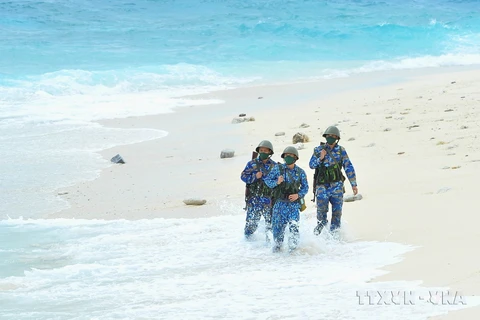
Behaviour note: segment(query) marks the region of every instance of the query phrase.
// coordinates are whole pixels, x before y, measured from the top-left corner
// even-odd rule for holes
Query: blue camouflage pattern
[[[268,232],[272,230],[272,206],[270,197],[266,197],[253,195],[246,201],[246,221],[244,231],[245,237],[250,237],[257,229],[262,216],[265,218],[265,231]],[[271,170],[276,164],[272,159],[267,159],[265,163],[258,157],[248,162],[241,174],[241,180],[248,185],[253,183],[259,180],[263,181]],[[260,179],[256,179],[256,174],[261,171],[263,174]]]
[[[344,184],[343,181],[314,185],[317,205],[317,221],[324,226],[328,223],[327,215],[329,210],[329,204],[332,204],[332,218],[330,228],[331,232],[341,227],[341,220],[343,205]],[[357,186],[355,170],[344,147],[337,144],[329,150],[334,158],[333,160],[328,151],[323,160],[326,167],[335,165],[336,160],[343,168],[351,186],[353,187]],[[314,148],[314,151],[310,160],[309,165],[311,169],[316,169],[322,162],[320,159],[320,153],[323,148],[331,148],[327,145],[322,145]]]
[[[272,216],[273,236],[278,248],[283,243],[284,239],[284,235],[287,224],[289,225],[290,236],[289,241],[289,245],[291,249],[295,248],[297,246],[299,237],[299,229],[298,224],[300,217],[300,210],[301,206],[299,201],[292,202],[287,199],[277,199],[274,204],[273,209]],[[300,181],[300,188],[298,194],[300,199],[305,197],[309,189],[307,178],[304,170],[296,165],[291,169],[288,168],[286,164],[280,164],[275,166],[265,180],[266,185],[273,189],[277,187],[278,176],[283,175],[284,179],[284,183],[289,183],[297,181]]]

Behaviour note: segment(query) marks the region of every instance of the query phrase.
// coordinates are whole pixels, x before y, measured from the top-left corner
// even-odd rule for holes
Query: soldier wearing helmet
[[[241,180],[246,183],[246,192],[245,197],[247,214],[244,232],[246,239],[250,238],[257,229],[262,215],[265,220],[266,241],[270,241],[271,227],[272,211],[271,190],[264,184],[264,179],[276,163],[270,158],[274,154],[272,142],[264,140],[259,143],[256,149],[258,156],[247,163],[245,168],[241,174]]]
[[[297,247],[299,238],[299,227],[300,211],[304,209],[304,198],[308,191],[309,187],[305,172],[303,169],[296,165],[296,161],[300,158],[297,149],[292,146],[288,146],[283,152],[281,156],[285,163],[276,165],[265,180],[266,185],[273,189],[273,197],[274,201],[272,222],[273,230],[273,235],[275,242],[274,251],[279,251],[283,243],[285,230],[288,224],[290,233],[288,244],[291,252]]]
[[[340,139],[340,132],[338,128],[334,126],[330,126],[325,131],[323,136],[326,140],[326,144],[322,142],[320,146],[315,147],[309,163],[310,169],[315,169],[314,182],[314,191],[317,204],[317,225],[314,229],[314,234],[319,235],[328,222],[327,215],[329,208],[329,202],[332,206],[332,212],[330,230],[333,231],[340,229],[343,203],[344,183],[345,178],[340,169],[344,169],[353,191],[355,195],[358,193],[355,170],[344,147],[337,144]]]

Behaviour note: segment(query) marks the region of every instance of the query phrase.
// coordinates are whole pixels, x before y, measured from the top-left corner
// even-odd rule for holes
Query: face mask
[[[267,153],[260,153],[259,156],[260,154],[260,159],[262,160],[266,160],[269,156],[269,154]]]
[[[295,158],[291,156],[286,156],[284,159],[286,164],[289,165],[293,164],[295,162]]]
[[[333,145],[331,144],[335,143],[336,139],[337,138],[331,137],[326,137],[326,140],[329,145]]]

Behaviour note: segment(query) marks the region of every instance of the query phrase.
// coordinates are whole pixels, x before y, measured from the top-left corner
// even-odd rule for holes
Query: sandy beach
[[[121,128],[153,128],[169,131],[166,138],[104,150],[101,155],[108,159],[119,153],[127,164],[112,166],[102,172],[99,178],[57,191],[72,205],[69,209],[49,215],[48,218],[111,219],[193,218],[225,214],[242,214],[244,186],[240,179],[240,174],[260,140],[269,139],[275,147],[274,161],[279,161],[283,149],[292,144],[292,136],[298,132],[306,134],[310,139],[299,152],[300,158],[297,164],[306,171],[310,184],[314,173],[307,165],[314,147],[323,141],[322,133],[330,125],[338,125],[342,135],[340,144],[345,147],[356,170],[359,191],[363,200],[344,203],[343,220],[351,240],[388,241],[417,246],[402,262],[385,268],[390,272],[374,281],[419,280],[426,286],[444,286],[467,295],[478,295],[480,290],[480,260],[475,253],[474,245],[480,240],[480,233],[476,225],[479,221],[474,200],[480,169],[479,125],[480,77],[478,70],[470,67],[375,73],[346,78],[238,89],[211,93],[198,97],[224,100],[223,104],[177,108],[174,113],[101,121],[102,125]],[[479,319],[480,307],[474,307],[431,319]],[[200,198],[208,200],[204,206],[185,206],[183,200],[187,198]],[[228,159],[220,159],[221,150],[228,148],[235,150],[235,157]],[[256,121],[233,124],[232,120],[242,113]],[[309,191],[306,214],[315,215],[315,208]],[[346,185],[347,195],[353,194],[351,188]],[[274,136],[278,132],[285,132],[284,136]]]

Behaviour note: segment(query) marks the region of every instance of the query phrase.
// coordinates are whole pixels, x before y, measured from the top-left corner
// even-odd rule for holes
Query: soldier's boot
[[[320,235],[323,229],[326,225],[329,222],[325,220],[320,220],[322,221],[317,221],[317,225],[314,229],[314,235]]]

